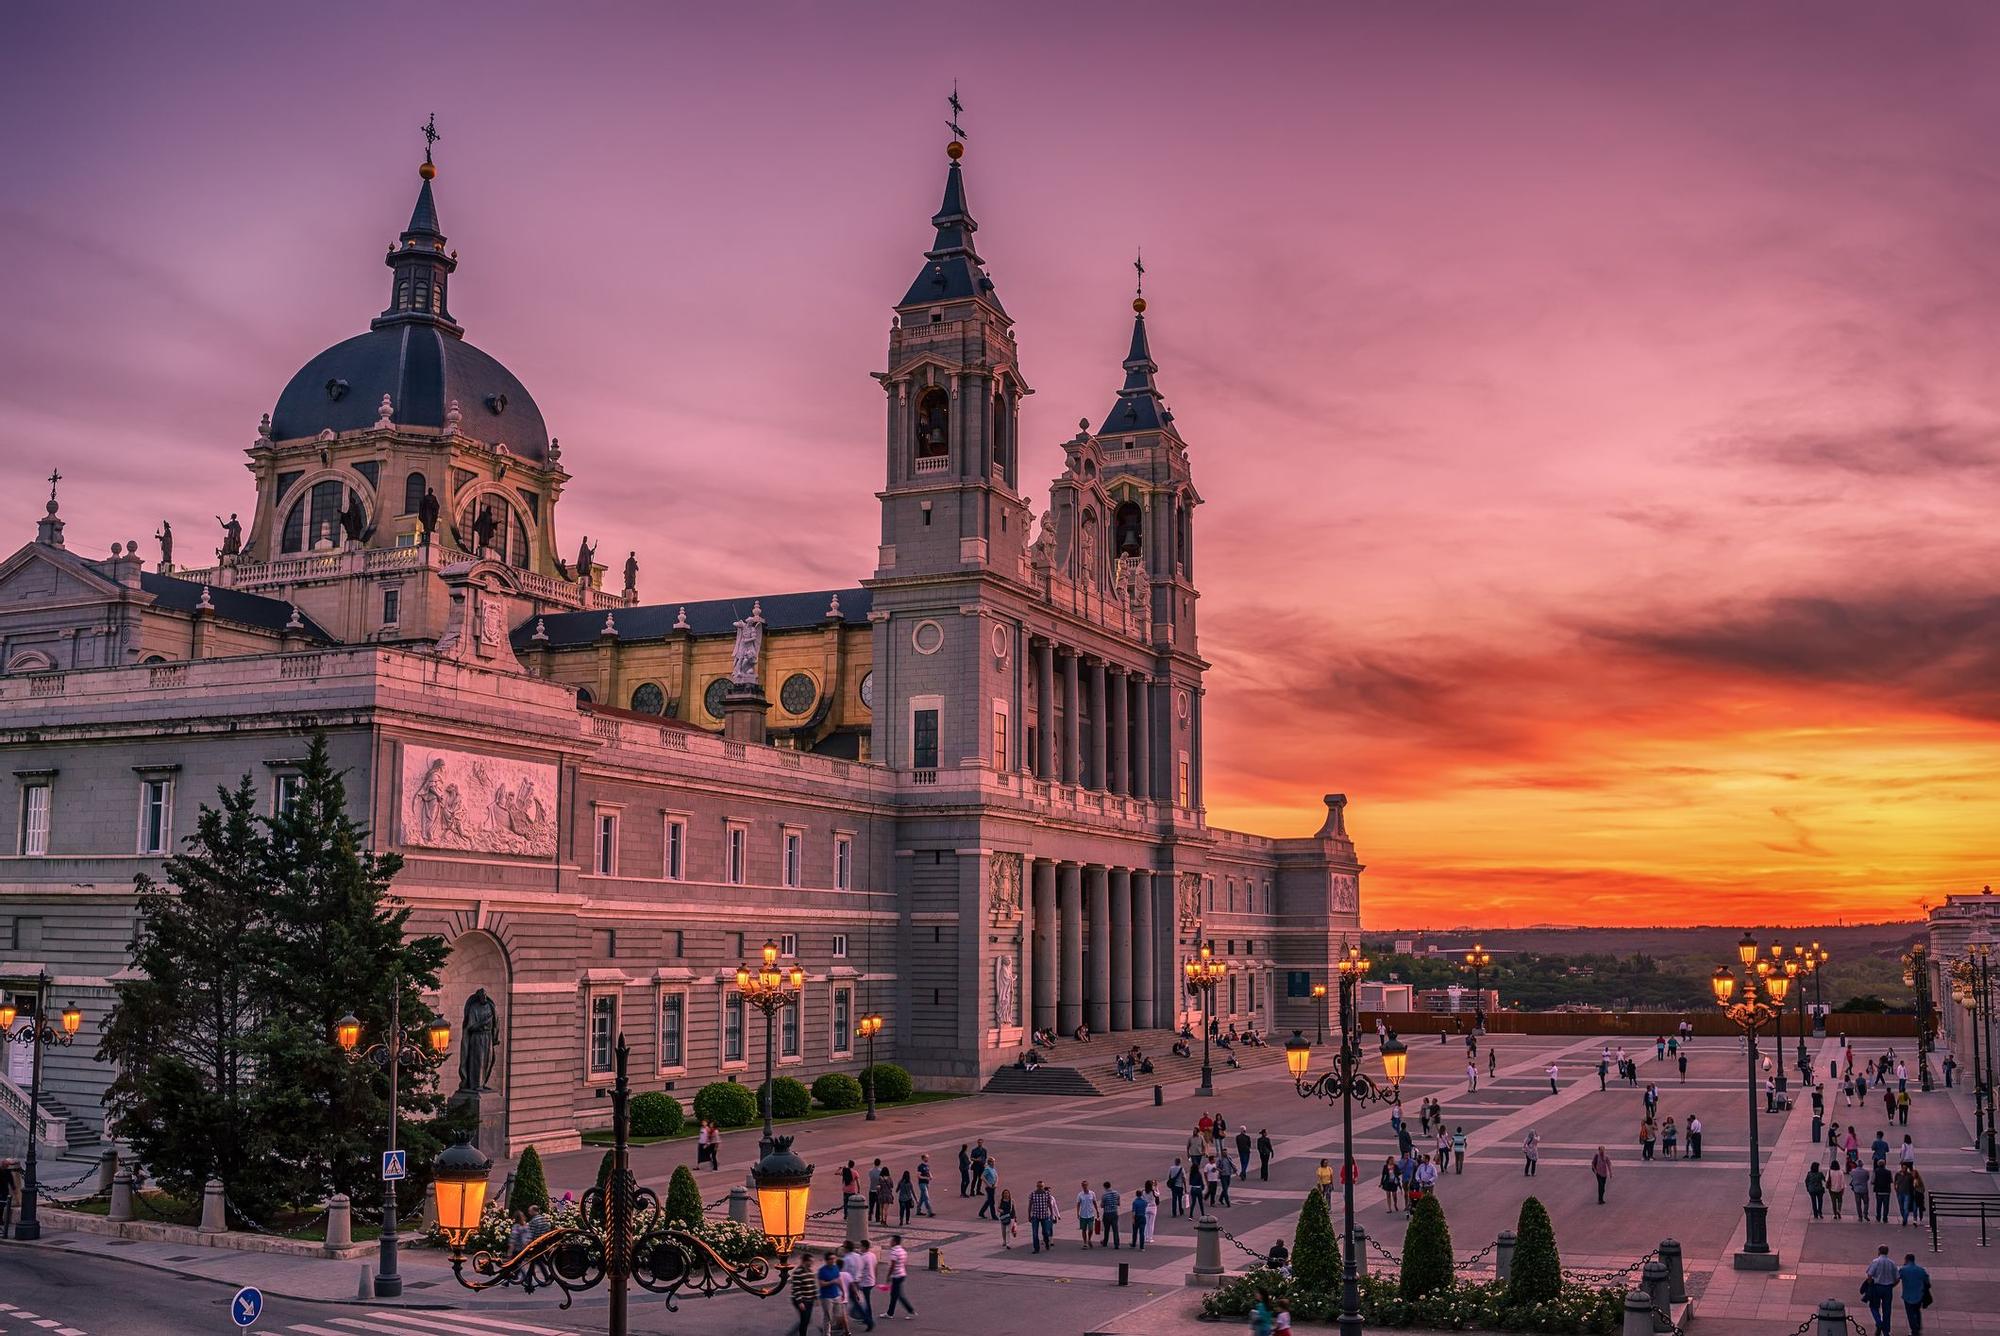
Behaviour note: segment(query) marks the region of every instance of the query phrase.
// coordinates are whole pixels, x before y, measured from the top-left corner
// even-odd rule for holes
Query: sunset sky
[[[1026,378],[1022,473],[1040,493],[1079,417],[1101,417],[1121,377],[1135,247],[1144,246],[1153,348],[1206,503],[1199,515],[1211,819],[1268,834],[1310,834],[1327,790],[1350,794],[1369,924],[1804,922],[1897,916],[1992,879],[2000,806],[2000,5],[1471,3],[1382,5],[49,5],[16,7],[0,57],[0,476],[16,542],[27,540],[57,465],[70,546],[97,556],[172,519],[188,552],[252,498],[242,453],[292,371],[385,305],[384,246],[409,218],[425,116],[438,115],[438,210],[459,258],[453,313],[533,390],[574,475],[559,512],[565,549],[587,532],[615,564],[636,547],[648,602],[833,587],[873,568],[887,322],[932,235],[953,78],[966,104],[968,186],[982,252],[1017,326]]]

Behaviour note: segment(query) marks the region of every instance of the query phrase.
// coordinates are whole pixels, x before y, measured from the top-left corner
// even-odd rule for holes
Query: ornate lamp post
[[[1994,1094],[1994,1047],[1991,1027],[1993,1022],[1992,961],[1994,938],[1983,923],[1967,940],[1975,1033],[1984,1035],[1984,1067],[1979,1082],[1986,1104],[1985,1135],[1986,1169],[1988,1173],[2000,1172],[2000,1137],[1997,1133]]]
[[[37,1212],[38,1188],[38,1127],[40,1119],[39,1098],[44,1049],[49,1046],[70,1047],[81,1026],[82,1014],[74,1004],[66,1005],[60,1016],[60,1027],[46,1023],[46,1001],[50,979],[44,970],[34,977],[35,1001],[29,1023],[16,1032],[13,1028],[19,1011],[11,1000],[0,1000],[0,1040],[27,1045],[32,1049],[31,1080],[26,1135],[27,1145],[24,1172],[24,1193],[14,1235],[17,1240],[30,1241],[41,1237]]]
[[[1378,1083],[1362,1069],[1353,1002],[1357,986],[1371,964],[1351,945],[1339,962],[1339,1049],[1327,1073],[1308,1081],[1311,1047],[1297,1030],[1286,1044],[1287,1067],[1301,1098],[1339,1099],[1342,1113],[1342,1171],[1344,1226],[1342,1305],[1338,1321],[1340,1336],[1359,1336],[1364,1329],[1359,1303],[1354,1194],[1356,1174],[1353,1147],[1352,1111],[1354,1102],[1393,1102],[1406,1069],[1407,1050],[1392,1034],[1380,1048],[1387,1083]]]
[[[1806,1009],[1803,987],[1798,984],[1801,972],[1809,968],[1806,958],[1806,948],[1802,945],[1795,945],[1793,958],[1783,961],[1783,971],[1797,997],[1798,1037],[1795,1065],[1800,1077],[1802,1091],[1809,1095],[1813,1084],[1811,1060],[1807,1050],[1805,1037]],[[1782,1060],[1782,1016],[1778,1028],[1774,1033],[1774,1046],[1778,1057]]]
[[[467,1258],[464,1245],[480,1226],[492,1163],[463,1140],[440,1155],[434,1165],[440,1230],[449,1244],[454,1277],[466,1288],[479,1291],[523,1281],[562,1289],[565,1310],[575,1293],[609,1282],[607,1317],[610,1336],[629,1336],[628,1291],[631,1283],[664,1296],[669,1311],[682,1290],[707,1298],[733,1287],[763,1299],[783,1291],[803,1257],[793,1257],[806,1225],[812,1167],[792,1151],[792,1137],[778,1137],[753,1168],[761,1225],[781,1262],[759,1255],[740,1265],[731,1264],[685,1227],[660,1221],[660,1202],[651,1190],[638,1187],[629,1167],[628,1047],[621,1033],[616,1045],[616,1080],[610,1092],[613,1112],[613,1168],[603,1192],[594,1187],[583,1194],[581,1220],[603,1222],[603,1234],[583,1227],[553,1229],[510,1257],[479,1250]],[[634,1236],[634,1218],[641,1210],[654,1222]],[[468,1261],[476,1277],[471,1279],[464,1273]]]
[[[1813,1007],[1814,1017],[1813,1034],[1815,1038],[1824,1038],[1826,1034],[1826,1025],[1822,986],[1822,976],[1824,968],[1830,959],[1830,952],[1817,941],[1813,941],[1807,949],[1814,988]]]
[[[1484,969],[1492,964],[1492,955],[1476,942],[1464,956],[1464,968],[1471,972],[1473,979],[1475,1029],[1483,1031],[1485,1019],[1481,981]]]
[[[876,1063],[875,1042],[883,1027],[883,1017],[879,1014],[871,1014],[860,1019],[856,1028],[856,1033],[868,1043],[868,1062],[865,1087],[866,1103],[866,1120],[875,1120],[877,1116],[875,1096],[875,1067]]]
[[[753,974],[748,964],[739,964],[735,976],[737,990],[747,1003],[762,1012],[766,1019],[765,1076],[762,1092],[763,1132],[759,1146],[760,1158],[771,1154],[774,1143],[773,1125],[775,1034],[778,1012],[796,1001],[805,979],[805,972],[796,963],[788,970],[781,970],[777,964],[779,949],[774,941],[767,940],[762,949],[762,966]]]
[[[1773,969],[1770,961],[1759,961],[1756,940],[1747,931],[1737,946],[1742,972],[1742,1001],[1733,1001],[1740,982],[1727,965],[1716,968],[1711,980],[1716,1002],[1746,1035],[1749,1115],[1749,1194],[1744,1209],[1746,1235],[1744,1248],[1734,1256],[1736,1270],[1777,1270],[1779,1260],[1767,1240],[1767,1208],[1761,1195],[1761,1171],[1758,1129],[1758,1060],[1757,1031],[1781,1018],[1791,979],[1780,969]],[[1763,1000],[1756,996],[1760,983],[1765,994]]]
[[[1315,983],[1310,990],[1316,1005],[1316,1043],[1324,1043],[1324,1022],[1328,989],[1324,983]]]
[[[1771,1021],[1775,1062],[1775,1090],[1781,1097],[1788,1091],[1788,1079],[1783,1061],[1782,1030],[1783,1006],[1780,1002]],[[1785,949],[1782,943],[1773,943],[1770,949],[1770,959],[1766,961],[1752,961],[1753,967],[1763,978],[1781,977],[1790,978],[1783,970],[1782,959]]]
[[[366,1060],[386,1069],[389,1087],[389,1108],[386,1150],[396,1151],[399,1120],[399,1074],[404,1063],[429,1071],[435,1069],[448,1050],[451,1034],[450,1023],[438,1016],[419,1032],[404,1033],[400,1023],[401,981],[392,987],[390,1026],[384,1041],[360,1049],[363,1025],[351,1012],[336,1022],[334,1040],[351,1065]],[[384,1179],[381,1231],[378,1244],[379,1268],[373,1284],[377,1298],[401,1296],[403,1286],[398,1267],[397,1181]]]
[[[1927,1092],[1934,1087],[1929,1061],[1935,1034],[1935,1011],[1931,996],[1931,982],[1927,948],[1921,941],[1902,957],[1904,983],[1913,990],[1913,1003],[1917,1021],[1920,1089]]]
[[[1213,957],[1212,944],[1205,940],[1200,945],[1197,958],[1187,962],[1184,968],[1189,986],[1199,991],[1202,1001],[1203,1023],[1202,1027],[1203,1053],[1200,1084],[1196,1092],[1197,1096],[1208,1097],[1213,1095],[1210,1036],[1213,994],[1217,985],[1228,973],[1228,963]]]
[[[1974,1084],[1975,1141],[1973,1149],[1977,1150],[1985,1142],[1980,1026],[1975,1012],[1971,1025],[1972,1061],[1971,1067]],[[1949,968],[1952,997],[1961,1006],[1970,1010],[1973,1006],[1972,978],[1973,972],[1971,958],[1965,955],[1952,961]]]

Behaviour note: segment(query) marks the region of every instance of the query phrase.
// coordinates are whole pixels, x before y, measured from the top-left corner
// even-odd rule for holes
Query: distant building
[[[1950,971],[1952,964],[1965,956],[1967,939],[1981,926],[2000,939],[2000,900],[1989,885],[1977,893],[1952,894],[1928,915],[1928,966],[1931,972],[1930,991],[1940,1014],[1939,1046],[1953,1051],[1961,1064],[1969,1062],[1973,1041],[1972,1008],[1953,999]],[[1983,1045],[1992,1043],[1996,1035],[1991,1030],[1979,1037]]]
[[[1399,983],[1385,983],[1365,981],[1358,986],[1358,1003],[1361,1010],[1395,1013],[1408,1013],[1414,1010],[1414,985]]]
[[[1470,1013],[1483,1010],[1488,1013],[1498,1010],[1500,1003],[1498,989],[1484,988],[1478,990],[1454,985],[1445,988],[1421,990],[1415,997],[1415,1010],[1431,1014]]]

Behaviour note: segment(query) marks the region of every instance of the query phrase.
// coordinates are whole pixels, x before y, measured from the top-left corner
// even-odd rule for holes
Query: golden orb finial
[[[955,162],[963,156],[964,144],[958,140],[954,139],[947,146],[947,156]]]
[[[428,160],[420,165],[419,171],[420,177],[428,181],[435,178],[436,174],[436,169],[433,163]]]
[[[1135,297],[1132,303],[1132,307],[1135,313],[1143,314],[1147,307],[1147,303],[1143,297]]]

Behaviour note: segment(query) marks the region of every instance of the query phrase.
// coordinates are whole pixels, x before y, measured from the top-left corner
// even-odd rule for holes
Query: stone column
[[[1136,682],[1136,705],[1138,726],[1136,730],[1132,793],[1136,797],[1150,799],[1153,795],[1153,783],[1151,743],[1153,720],[1151,683],[1142,678]]]
[[[1106,699],[1107,668],[1102,661],[1092,661],[1089,671],[1089,689],[1091,722],[1089,787],[1101,791],[1108,790],[1107,741],[1108,736]]]
[[[1085,1014],[1091,1030],[1107,1034],[1111,1028],[1111,960],[1112,956],[1110,902],[1107,868],[1092,864],[1084,869],[1090,920],[1090,987]]]
[[[1190,809],[1201,809],[1204,803],[1203,756],[1203,691],[1198,688],[1191,688],[1190,757]]]
[[[1132,1025],[1138,1029],[1154,1028],[1161,1024],[1156,1004],[1154,935],[1155,931],[1153,877],[1148,871],[1135,870],[1130,873],[1132,910],[1131,933]]]
[[[1110,1031],[1123,1031],[1133,1029],[1132,877],[1128,869],[1114,868],[1109,870],[1110,932],[1107,940],[1110,950]]]
[[[1108,756],[1109,792],[1122,795],[1130,792],[1129,772],[1128,677],[1123,670],[1112,669],[1108,675],[1107,682],[1109,747]]]
[[[1059,933],[1061,957],[1059,984],[1058,1030],[1063,1037],[1070,1036],[1083,1021],[1082,925],[1082,866],[1072,863],[1062,863],[1056,870],[1061,919]]]
[[[1062,760],[1062,779],[1065,784],[1078,785],[1082,783],[1081,755],[1082,749],[1080,664],[1076,653],[1065,651],[1063,658],[1063,666],[1065,690],[1064,715],[1064,752]]]
[[[1033,962],[1032,1023],[1035,1028],[1055,1029],[1057,1025],[1057,1000],[1058,992],[1056,923],[1056,864],[1048,860],[1034,860],[1033,865]]]
[[[1034,933],[1035,925],[1033,860],[1023,855],[1020,867],[1020,934],[1017,961],[1016,1000],[1023,1048],[1028,1047],[1028,1031],[1034,1025],[1035,953]],[[1006,1017],[996,1015],[996,1028],[1009,1023]]]
[[[1035,643],[1035,658],[1037,670],[1037,696],[1038,720],[1035,774],[1043,780],[1054,780],[1054,730],[1055,726],[1054,693],[1055,656],[1052,642],[1044,640]]]

